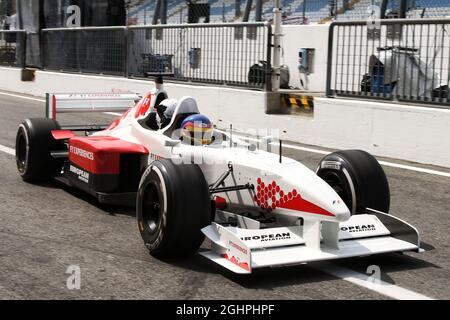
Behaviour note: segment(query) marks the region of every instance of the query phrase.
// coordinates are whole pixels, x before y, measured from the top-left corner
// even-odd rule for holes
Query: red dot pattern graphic
[[[291,192],[287,193],[274,181],[266,185],[260,177],[257,181],[257,194],[255,200],[259,207],[268,211],[272,211],[281,206],[291,201],[300,196],[297,190],[292,190]]]

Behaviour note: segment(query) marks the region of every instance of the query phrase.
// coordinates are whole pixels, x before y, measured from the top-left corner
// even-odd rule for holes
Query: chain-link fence
[[[0,30],[0,65],[4,65],[18,67],[25,67],[26,49],[26,31],[10,31]]]
[[[42,51],[43,68],[53,70],[113,75],[127,75],[127,28],[123,27],[88,27],[90,28],[58,29],[44,29],[42,32]]]

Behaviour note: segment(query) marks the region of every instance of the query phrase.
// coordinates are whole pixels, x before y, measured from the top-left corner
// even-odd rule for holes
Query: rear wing
[[[66,113],[98,112],[125,112],[131,108],[141,98],[139,95],[132,93],[63,93],[59,94],[55,93],[46,93],[46,118],[50,118],[56,121],[57,114]]]

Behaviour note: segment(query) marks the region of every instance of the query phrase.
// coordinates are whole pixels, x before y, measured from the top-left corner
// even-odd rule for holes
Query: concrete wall
[[[450,167],[450,109],[443,109],[384,103],[353,100],[318,98],[316,102],[317,112],[315,117],[325,119],[316,127],[314,132],[321,132],[321,143],[336,148],[361,148],[375,155],[395,158]]]
[[[241,112],[229,112],[237,109],[236,106],[229,111],[225,109],[219,111],[220,118],[226,120],[221,123],[227,126],[232,123],[234,128],[279,130],[282,139],[337,149],[361,149],[377,156],[382,156],[422,163],[450,167],[450,109],[442,109],[343,99],[316,98],[314,118],[286,115],[265,115],[261,106],[249,104],[244,108],[240,108]]]
[[[128,79],[118,77],[109,77],[39,71],[36,71],[35,81],[31,82],[22,82],[20,79],[20,69],[0,67],[0,90],[4,90],[23,93],[38,96],[43,96],[48,92],[56,93],[79,92],[110,92],[114,90],[129,90],[136,93],[147,93],[155,84],[151,81]],[[266,106],[266,95],[264,92],[211,86],[203,86],[184,84],[170,83],[166,83],[165,87],[169,94],[175,98],[180,98],[184,96],[195,96],[200,108],[213,117],[218,118],[221,110],[233,110],[236,112],[243,101],[247,104],[256,105],[260,107],[263,114]]]
[[[198,86],[166,83],[166,87],[171,97],[178,98],[187,95],[195,97],[203,114],[210,116],[215,123],[222,127],[227,127],[231,124],[238,130],[260,129],[267,130],[279,130],[283,139],[302,143],[339,149],[356,148],[368,151],[378,156],[384,156],[424,163],[450,167],[450,110],[446,109],[420,107],[364,101],[338,99],[316,98],[314,118],[290,115],[268,115],[264,112],[267,98],[264,92],[217,87]],[[109,92],[114,89],[129,90],[140,93],[146,92],[154,85],[147,81],[108,77],[77,75],[37,71],[35,82],[20,82],[20,69],[0,68],[0,90],[4,90],[42,96],[47,92]]]

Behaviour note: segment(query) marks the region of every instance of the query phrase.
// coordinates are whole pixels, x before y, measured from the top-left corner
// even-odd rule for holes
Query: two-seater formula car
[[[388,214],[390,199],[388,182],[382,168],[374,157],[363,151],[340,151],[324,157],[315,173],[295,160],[259,149],[253,144],[239,138],[231,132],[214,129],[211,143],[204,145],[194,145],[185,142],[177,132],[181,123],[188,117],[200,113],[196,101],[188,96],[179,101],[170,125],[161,130],[151,130],[147,124],[154,108],[168,96],[159,84],[156,89],[146,95],[119,118],[106,128],[89,126],[61,127],[55,119],[58,112],[77,111],[114,111],[113,106],[124,97],[112,94],[105,103],[105,95],[48,95],[48,118],[26,120],[19,126],[16,148],[18,169],[24,180],[30,182],[53,178],[63,184],[86,191],[102,202],[122,205],[135,204],[139,230],[146,246],[152,255],[158,257],[178,257],[197,252],[207,236],[211,249],[199,252],[205,257],[237,273],[251,273],[253,269],[391,252],[420,251],[419,235],[416,229],[400,219]],[[102,102],[95,100],[101,96]]]

